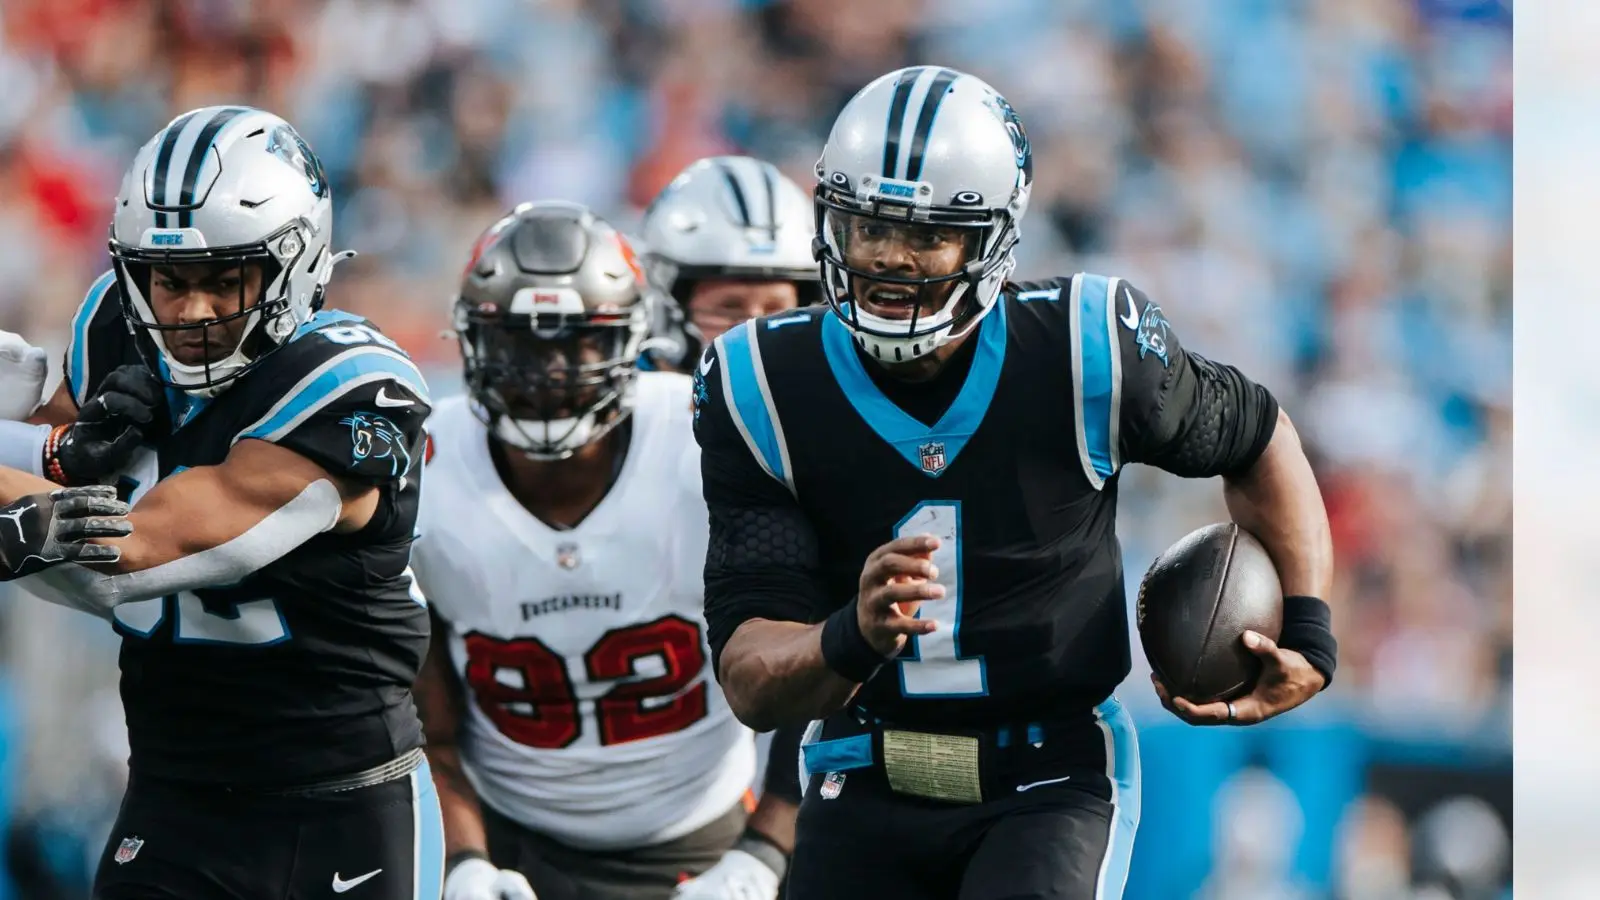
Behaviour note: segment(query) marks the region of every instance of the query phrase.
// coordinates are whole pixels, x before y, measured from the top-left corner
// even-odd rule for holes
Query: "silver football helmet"
[[[352,254],[331,252],[332,198],[321,164],[301,136],[282,118],[258,109],[233,105],[195,109],[175,118],[140,150],[125,175],[116,199],[109,243],[127,319],[150,363],[167,384],[198,396],[214,396],[288,340],[319,308],[335,263]],[[249,298],[241,287],[239,309],[227,315],[199,322],[166,325],[158,321],[149,301],[152,267],[221,262],[258,263],[263,267],[261,295]],[[206,351],[203,363],[184,363],[174,356],[168,340],[198,333],[205,342],[215,326],[247,319],[236,346]]]
[[[698,160],[684,169],[650,203],[640,224],[641,254],[653,283],[676,303],[658,330],[681,331],[689,343],[670,355],[693,361],[705,340],[688,313],[696,284],[706,279],[795,282],[800,306],[820,302],[820,272],[812,252],[815,209],[808,194],[770,163],[745,156],[719,156]]]
[[[994,305],[1015,264],[1014,250],[1032,186],[1031,150],[1021,122],[1007,101],[983,80],[949,68],[922,65],[891,72],[868,84],[849,101],[834,123],[816,170],[816,254],[821,262],[826,298],[860,343],[874,357],[892,362],[919,357],[970,332]]]
[[[454,304],[454,327],[463,359],[465,382],[477,413],[500,441],[536,459],[563,459],[608,433],[631,414],[639,353],[649,327],[648,287],[641,264],[625,237],[583,205],[557,201],[520,204],[483,233],[475,245]]]

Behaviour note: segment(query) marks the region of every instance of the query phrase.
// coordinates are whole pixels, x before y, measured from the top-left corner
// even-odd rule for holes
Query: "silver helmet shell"
[[[818,164],[816,252],[821,262],[826,298],[867,353],[890,362],[916,358],[970,332],[993,307],[1015,264],[1014,251],[1032,187],[1032,152],[1020,119],[1004,97],[980,78],[945,67],[920,66],[890,72],[867,85],[848,102],[835,121]],[[942,228],[970,230],[967,255],[955,272],[897,277],[851,263],[851,235],[859,233],[864,222],[880,229],[908,231]],[[919,290],[954,281],[954,287],[936,311],[901,319],[871,314],[851,297],[861,279]]]
[[[347,255],[331,251],[332,195],[320,162],[295,129],[277,115],[250,107],[222,106],[197,109],[178,116],[141,148],[123,178],[116,200],[109,243],[127,319],[166,384],[198,396],[214,396],[289,339],[318,309],[335,264]],[[264,270],[260,297],[241,296],[238,311],[208,321],[179,324],[158,322],[148,298],[152,266],[218,262],[258,263]],[[241,318],[247,320],[237,345],[207,354],[203,364],[183,364],[168,349],[167,337],[193,328],[202,330]]]

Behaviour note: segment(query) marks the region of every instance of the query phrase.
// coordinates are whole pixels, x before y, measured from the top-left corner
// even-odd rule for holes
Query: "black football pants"
[[[409,774],[375,785],[334,793],[293,796],[242,795],[146,782],[132,781],[98,867],[93,894],[95,900],[323,900],[336,896],[357,900],[437,900],[441,896],[444,849],[440,807],[426,762]]]
[[[824,772],[810,772],[798,821],[797,842],[785,893],[789,900],[1114,900],[1123,894],[1139,811],[1138,743],[1129,716],[1114,698],[1099,707],[1089,726],[1042,727],[1031,741],[1025,729],[997,747],[993,732],[984,739],[984,802],[968,805],[904,796],[891,790],[880,761],[828,778]],[[843,713],[826,722],[819,741],[860,732],[860,726]]]

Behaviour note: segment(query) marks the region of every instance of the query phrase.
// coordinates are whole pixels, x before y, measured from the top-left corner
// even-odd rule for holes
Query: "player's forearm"
[[[737,718],[756,731],[767,731],[780,726],[825,718],[845,705],[861,686],[834,673],[825,663],[821,645],[821,625],[754,619],[743,622],[729,639],[721,655],[721,685]]]
[[[1225,479],[1225,498],[1233,520],[1260,540],[1276,564],[1284,595],[1328,598],[1333,579],[1333,555],[1331,531],[1324,502],[1311,467],[1292,422],[1280,408],[1274,436],[1252,467],[1237,477]]]
[[[464,851],[487,852],[487,839],[479,800],[471,783],[466,776],[457,745],[430,743],[426,751],[440,803],[445,837],[445,855],[449,857]]]
[[[747,821],[747,828],[759,833],[786,854],[793,854],[798,806],[791,800],[768,793],[762,796],[756,809]],[[788,766],[794,767],[797,762],[793,759],[785,761]]]
[[[777,728],[772,735],[760,800],[747,823],[747,828],[758,832],[786,854],[792,854],[795,840],[795,826],[801,795],[797,762],[805,728],[799,724]]]
[[[37,494],[48,494],[61,486],[39,476],[8,467],[0,467],[0,505],[7,505],[25,496]]]
[[[183,486],[202,487],[217,476],[206,467],[186,471],[163,482],[128,516],[135,533],[109,542],[122,549],[122,559],[105,567],[63,566],[32,576],[71,596],[74,607],[102,614],[115,606],[195,589],[236,583],[288,553],[314,536],[333,528],[340,511],[339,491],[326,480],[314,481],[288,502],[264,514],[226,493],[185,492]]]

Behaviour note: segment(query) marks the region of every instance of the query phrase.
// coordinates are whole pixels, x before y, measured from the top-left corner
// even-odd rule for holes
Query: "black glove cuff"
[[[1331,614],[1329,606],[1320,599],[1308,596],[1286,596],[1283,601],[1283,624],[1278,644],[1280,648],[1297,651],[1326,678],[1324,689],[1331,684],[1337,664],[1337,641],[1331,630]]]
[[[863,683],[869,680],[887,660],[874,649],[861,632],[858,616],[858,596],[828,617],[821,632],[821,647],[825,662],[831,670],[852,682]]]
[[[478,859],[493,863],[488,855],[480,850],[469,849],[460,851],[447,857],[443,874],[447,877],[454,868],[460,864],[471,859]]]
[[[789,857],[779,846],[763,833],[747,826],[733,848],[753,856],[773,871],[781,882],[786,873]]]

